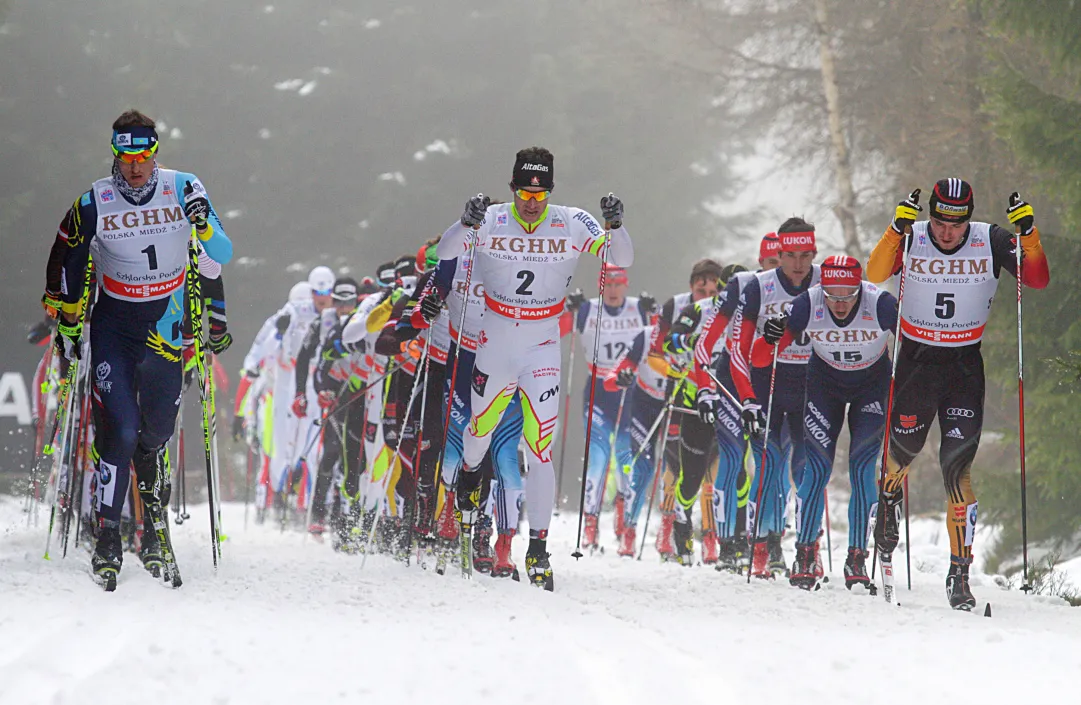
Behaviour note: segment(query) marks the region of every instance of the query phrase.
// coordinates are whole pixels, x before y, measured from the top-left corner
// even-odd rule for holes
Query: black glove
[[[897,232],[902,234],[913,225],[918,215],[923,210],[919,203],[919,199],[921,191],[918,188],[911,192],[907,199],[899,202],[895,210],[895,217],[892,224],[893,229]]]
[[[611,193],[601,199],[600,204],[602,215],[609,229],[617,229],[621,227],[624,213],[624,207],[622,202],[618,197]]]
[[[620,389],[627,389],[633,384],[635,377],[635,370],[631,367],[622,367],[616,372],[615,383],[616,387]]]
[[[396,426],[387,425],[385,426],[383,435],[386,446],[392,450],[397,450],[398,446],[399,436]]]
[[[69,361],[77,359],[81,359],[81,342],[82,324],[78,322],[70,325],[65,324],[62,320],[58,322],[57,331],[54,342],[58,351],[63,357]]]
[[[283,335],[288,328],[291,322],[291,316],[288,312],[278,317],[275,323],[279,338]]]
[[[420,309],[421,315],[426,322],[430,323],[438,317],[442,309],[442,303],[434,296],[428,295],[423,297],[420,303]]]
[[[567,309],[573,312],[578,310],[584,303],[585,299],[584,294],[580,288],[578,288],[568,294],[566,298],[566,305]]]
[[[1016,227],[1018,232],[1023,235],[1030,234],[1034,226],[1034,214],[1032,206],[1021,199],[1018,192],[1013,192],[1009,198],[1009,206],[1007,210],[1007,215],[1010,222]]]
[[[786,314],[779,317],[772,317],[767,319],[764,324],[763,337],[766,343],[770,345],[776,345],[783,336],[785,331],[788,318]]]
[[[230,333],[226,332],[215,331],[210,334],[207,344],[207,349],[212,353],[216,355],[222,354],[231,346],[233,339]]]
[[[699,416],[702,421],[708,425],[712,425],[716,422],[720,408],[720,397],[715,391],[705,388],[699,388],[696,401],[696,405]]]
[[[640,310],[649,313],[655,312],[656,306],[656,299],[648,293],[643,291],[639,298],[639,302]]]
[[[241,441],[244,435],[246,422],[244,417],[239,415],[233,416],[232,425],[232,439],[235,441]]]
[[[490,198],[482,194],[470,198],[465,207],[461,220],[463,226],[469,228],[476,228],[484,221],[487,209],[491,202]]]
[[[191,181],[187,181],[184,190],[184,201],[185,199],[184,212],[186,217],[193,226],[198,230],[205,230],[210,213],[210,205],[208,199],[201,193],[195,196],[195,191]]]
[[[750,398],[743,401],[741,414],[742,424],[745,432],[750,436],[756,439],[762,439],[766,426],[766,418],[761,406],[755,399]]]

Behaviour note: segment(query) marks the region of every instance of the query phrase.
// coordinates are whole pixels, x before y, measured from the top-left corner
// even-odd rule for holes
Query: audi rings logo
[[[963,408],[949,408],[946,413],[948,417],[953,417],[974,418],[974,413],[972,410]]]

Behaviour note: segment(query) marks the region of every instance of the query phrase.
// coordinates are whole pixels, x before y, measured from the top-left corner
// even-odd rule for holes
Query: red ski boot
[[[444,503],[440,514],[437,520],[437,533],[439,538],[449,541],[457,541],[459,534],[459,528],[456,520],[454,511],[455,505],[455,493],[452,491],[447,491],[445,495]]]
[[[755,542],[753,552],[751,570],[753,577],[761,579],[773,579],[774,575],[770,568],[769,546],[765,538]]]
[[[618,556],[633,558],[636,554],[636,528],[629,525],[625,527],[621,537],[618,552]]]
[[[707,531],[702,534],[701,543],[702,541],[702,563],[705,565],[716,565],[719,559],[719,543],[715,531]]]
[[[492,572],[492,577],[511,577],[515,580],[519,579],[517,568],[512,558],[512,541],[515,535],[515,530],[509,530],[509,533],[501,533],[498,535],[495,547],[495,562]]]
[[[662,517],[660,529],[658,531],[656,541],[656,548],[662,559],[667,561],[675,558],[675,549],[672,540],[672,535],[675,518],[674,513],[664,513]]]
[[[598,515],[588,513],[585,517],[585,523],[582,547],[588,549],[595,549],[598,545],[599,521]]]
[[[615,532],[617,540],[620,540],[626,527],[624,519],[625,498],[621,494],[617,494],[614,502],[615,522]]]

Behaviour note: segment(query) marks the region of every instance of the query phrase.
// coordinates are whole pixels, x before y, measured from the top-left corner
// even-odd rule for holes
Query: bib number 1
[[[147,255],[149,268],[152,271],[158,269],[158,265],[155,247],[154,245],[150,245],[140,252]]]

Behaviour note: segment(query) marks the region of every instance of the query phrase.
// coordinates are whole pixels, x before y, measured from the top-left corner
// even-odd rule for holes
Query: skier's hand
[[[307,412],[307,399],[305,394],[297,394],[291,406],[291,409],[297,418],[302,418],[306,416]]]
[[[71,362],[82,357],[81,346],[81,342],[82,324],[77,321],[72,324],[67,324],[61,319],[57,325],[57,333],[54,341],[58,352],[66,359]]]
[[[238,415],[233,416],[231,432],[233,441],[239,441],[243,440],[246,424],[245,417]]]
[[[643,291],[639,298],[639,302],[640,310],[649,313],[653,313],[656,309],[656,299],[651,295],[644,291]]]
[[[190,386],[194,378],[194,373],[197,366],[194,347],[190,341],[185,341],[182,345],[183,383],[185,390]]]
[[[428,295],[423,297],[420,303],[420,310],[422,318],[429,324],[438,317],[442,309],[442,304],[436,296]]]
[[[578,310],[584,304],[585,298],[584,294],[580,288],[577,288],[566,296],[566,307],[569,311],[574,312]]]
[[[720,408],[720,398],[716,391],[703,387],[698,390],[696,401],[696,406],[700,419],[708,425],[712,425],[716,422]]]
[[[895,217],[892,224],[893,229],[898,233],[903,234],[907,228],[911,228],[922,209],[919,204],[920,190],[915,188],[905,200],[899,202],[895,210]]]
[[[46,290],[41,299],[43,307],[47,315],[51,318],[57,318],[58,313],[61,309],[62,303],[59,293],[53,292]]]
[[[783,336],[785,331],[788,318],[786,314],[778,317],[772,317],[767,319],[764,324],[763,337],[766,343],[770,345],[776,345]]]
[[[491,202],[490,198],[481,193],[474,196],[467,201],[461,220],[461,224],[467,228],[477,228],[482,224],[485,218],[486,212]]]
[[[207,223],[210,213],[210,205],[208,199],[201,193],[196,195],[194,188],[191,181],[187,181],[184,190],[184,212],[186,217],[193,226],[200,232],[205,231],[207,227]]]
[[[211,332],[207,344],[208,350],[215,355],[219,355],[225,352],[231,345],[233,341],[231,334],[224,330]]]
[[[1009,197],[1009,206],[1006,212],[1009,220],[1015,227],[1018,233],[1022,235],[1026,235],[1030,234],[1034,226],[1034,212],[1031,205],[1022,200],[1018,192],[1013,192]]]
[[[617,372],[615,378],[615,384],[620,389],[628,389],[633,383],[635,379],[635,370],[633,366],[623,366]]]
[[[624,214],[624,206],[621,200],[615,194],[610,193],[601,199],[600,204],[602,215],[606,223],[608,229],[617,229],[621,227]]]
[[[277,318],[275,322],[277,333],[277,338],[281,339],[291,323],[291,315],[288,313],[284,313]]]
[[[387,424],[384,427],[384,431],[383,435],[386,446],[392,450],[397,450],[399,441],[399,435],[396,426],[397,425]]]
[[[351,374],[348,381],[348,385],[349,391],[355,393],[360,391],[364,385],[364,380],[359,376],[355,374]]]
[[[336,394],[331,390],[325,390],[318,393],[318,402],[321,409],[327,410],[332,409],[336,402]]]
[[[749,436],[759,440],[763,437],[766,426],[766,418],[761,406],[754,397],[743,400],[741,416],[744,430]]]

